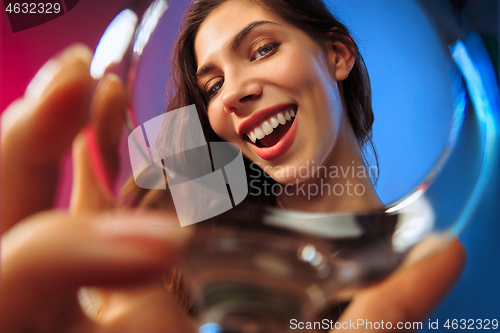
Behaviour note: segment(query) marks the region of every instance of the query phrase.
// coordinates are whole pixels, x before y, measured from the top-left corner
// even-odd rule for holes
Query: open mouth
[[[258,126],[248,133],[243,135],[245,139],[260,148],[264,148],[271,147],[278,143],[285,135],[291,127],[295,119],[297,112],[297,105],[290,105],[289,107],[278,112],[264,121]]]

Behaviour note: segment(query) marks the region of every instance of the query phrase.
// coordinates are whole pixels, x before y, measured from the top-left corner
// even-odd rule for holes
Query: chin
[[[281,184],[285,185],[292,184],[301,184],[314,177],[314,171],[316,164],[312,158],[308,160],[302,160],[298,163],[288,164],[279,165],[274,167],[267,167],[265,171],[276,181]]]

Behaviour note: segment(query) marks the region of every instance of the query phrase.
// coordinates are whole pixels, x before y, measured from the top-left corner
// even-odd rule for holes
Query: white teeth
[[[265,133],[259,128],[256,128],[255,131],[254,131],[257,138],[258,139],[260,140],[261,139],[265,137]]]
[[[278,113],[278,115],[277,119],[280,124],[283,125],[286,123],[286,120],[282,113],[280,113],[282,112]]]
[[[273,128],[269,122],[267,121],[265,121],[262,125],[262,129],[266,136],[267,135],[268,135],[272,133],[273,132]]]
[[[274,130],[275,127],[276,129],[280,124],[283,125],[288,121],[292,121],[290,120],[296,116],[295,110],[291,110],[284,113],[280,112],[276,116],[272,117],[268,120],[263,122],[260,126],[255,128],[252,132],[248,133],[247,135],[251,141],[255,144],[257,139],[260,140],[264,138],[267,135],[271,134]]]
[[[250,140],[254,143],[255,143],[257,138],[256,137],[256,136],[254,132],[251,132],[250,135]]]
[[[278,120],[274,117],[273,116],[270,120],[270,122],[273,128],[275,128],[279,126],[279,124]]]

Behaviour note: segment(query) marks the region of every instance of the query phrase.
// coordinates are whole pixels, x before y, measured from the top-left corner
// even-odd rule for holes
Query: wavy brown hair
[[[339,41],[349,48],[356,60],[348,78],[342,82],[350,123],[366,162],[367,151],[372,150],[376,162],[376,156],[372,141],[372,126],[374,119],[372,107],[370,83],[366,67],[357,45],[348,29],[335,17],[322,0],[241,0],[260,6],[278,15],[289,23],[305,32],[308,36],[317,41]],[[216,8],[225,2],[234,0],[198,0],[192,2],[188,7],[177,40],[173,56],[171,79],[167,93],[169,98],[168,110],[174,110],[189,105],[195,104],[201,121],[206,141],[221,141],[210,126],[207,115],[207,101],[204,94],[199,88],[196,78],[197,65],[194,47],[194,41],[200,26],[207,16]],[[163,190],[145,190],[137,188],[132,179],[127,188],[125,197],[128,205],[150,208],[174,209],[170,192]],[[187,310],[193,310],[188,301],[188,294],[178,271],[169,271],[165,279],[167,287],[177,295],[180,303],[184,305]],[[258,205],[265,204],[276,205],[276,197],[260,195],[262,196],[249,196],[245,201]],[[170,140],[165,140],[167,134],[163,133],[159,136],[159,141],[162,145]],[[265,181],[273,183],[272,179],[261,172],[259,177],[266,177]],[[247,161],[247,175],[250,175],[249,161]],[[169,133],[169,137],[175,137],[175,133]]]

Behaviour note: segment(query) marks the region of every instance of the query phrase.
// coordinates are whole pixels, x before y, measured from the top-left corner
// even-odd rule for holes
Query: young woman
[[[249,173],[259,167],[283,187],[275,191],[250,191],[250,197],[257,192],[262,194],[260,201],[269,202],[276,198],[280,206],[309,211],[348,211],[371,210],[383,206],[375,192],[363,159],[364,149],[372,148],[371,131],[373,119],[369,78],[362,58],[346,27],[335,18],[321,1],[263,1],[229,2],[217,0],[196,2],[190,9],[176,46],[173,73],[175,80],[170,111],[193,103],[197,107],[208,141],[223,140],[237,144],[247,158],[256,167],[249,167]],[[163,136],[162,141],[172,141]],[[340,169],[345,172],[331,172]]]
[[[10,106],[3,118],[2,145],[2,279],[0,286],[0,326],[4,332],[32,331],[36,332],[83,331],[155,332],[159,331],[194,332],[194,323],[164,286],[160,277],[166,266],[174,266],[190,230],[176,226],[175,214],[127,213],[98,212],[107,208],[92,173],[83,136],[76,134],[90,121],[95,130],[99,145],[110,166],[116,162],[115,150],[121,126],[121,84],[115,76],[109,74],[96,87],[88,74],[91,52],[77,45],[50,61],[33,80],[23,97]],[[302,192],[278,195],[269,203],[309,211],[355,211],[375,209],[381,206],[369,178],[347,175],[345,180],[319,172],[312,167],[364,167],[362,148],[369,140],[372,120],[368,83],[361,57],[346,29],[329,15],[320,1],[201,1],[196,2],[179,37],[175,66],[176,87],[170,109],[195,103],[206,128],[213,129],[208,139],[218,138],[238,144],[248,160],[266,171],[277,184],[287,185],[346,186],[362,186],[366,190],[360,195],[309,195],[306,201]],[[373,321],[415,321],[424,318],[451,286],[461,270],[464,255],[461,245],[455,242],[448,250],[393,276],[383,283],[358,293],[340,321],[363,319]],[[73,139],[76,171],[70,213],[38,212],[49,209],[54,191],[58,160]],[[78,287],[90,285],[100,287],[100,315],[93,321],[83,315],[76,299]],[[131,194],[132,202],[151,208],[172,205],[160,191],[138,191]],[[169,227],[165,234],[144,226],[152,223]],[[266,202],[268,196],[258,196],[253,202]],[[166,281],[175,286],[177,280],[170,276]],[[183,292],[174,286],[176,293]]]

